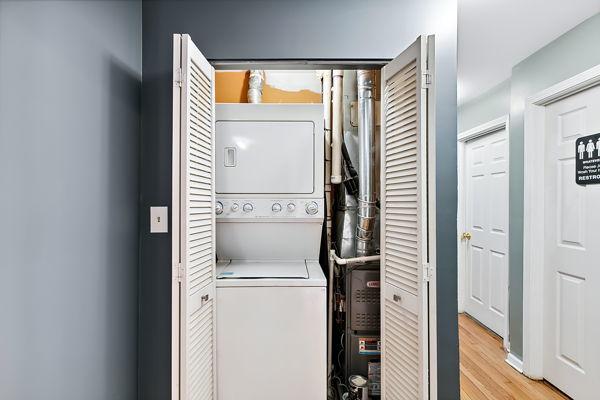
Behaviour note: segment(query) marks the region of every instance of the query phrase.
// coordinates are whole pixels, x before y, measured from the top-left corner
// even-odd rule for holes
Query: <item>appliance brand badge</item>
[[[368,281],[367,283],[367,287],[372,288],[380,288],[380,281]]]

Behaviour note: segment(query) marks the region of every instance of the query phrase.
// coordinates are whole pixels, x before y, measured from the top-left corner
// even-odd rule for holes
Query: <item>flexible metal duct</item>
[[[262,99],[262,95],[264,76],[264,72],[261,70],[251,70],[249,77],[249,88],[247,94],[249,104],[250,103],[261,103]]]
[[[357,73],[359,127],[358,128],[359,146],[359,184],[358,211],[356,235],[356,252],[359,257],[371,254],[372,250],[371,241],[372,241],[375,222],[376,210],[375,175],[375,121],[374,76],[372,71],[360,70]]]

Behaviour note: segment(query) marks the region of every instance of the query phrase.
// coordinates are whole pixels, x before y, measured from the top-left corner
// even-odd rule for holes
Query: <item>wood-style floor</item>
[[[460,362],[461,394],[461,400],[542,400],[565,399],[569,398],[547,383],[542,381],[531,380],[518,372],[505,362],[506,356],[502,346],[501,338],[492,333],[466,314],[459,314]]]

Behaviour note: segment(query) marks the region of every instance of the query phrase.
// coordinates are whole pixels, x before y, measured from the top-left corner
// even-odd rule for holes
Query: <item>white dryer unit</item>
[[[318,261],[324,215],[323,108],[321,104],[222,104],[216,106],[216,143],[217,249],[217,361],[218,399],[226,400],[326,399],[327,378],[326,357],[326,281]]]
[[[324,215],[323,107],[319,104],[218,104],[216,108],[215,171],[217,206],[217,252],[219,259],[265,260],[270,259],[318,259],[321,231]]]

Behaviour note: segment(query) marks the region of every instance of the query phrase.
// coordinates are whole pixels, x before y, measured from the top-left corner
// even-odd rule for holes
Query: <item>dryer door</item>
[[[291,121],[217,121],[216,126],[216,193],[221,194],[311,194],[314,189],[314,170],[315,156],[314,152],[315,128],[313,121]],[[290,119],[296,116],[291,113]]]

